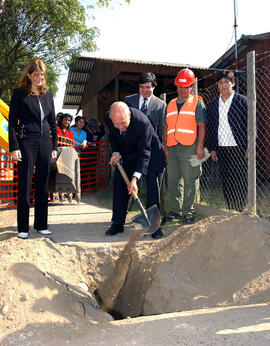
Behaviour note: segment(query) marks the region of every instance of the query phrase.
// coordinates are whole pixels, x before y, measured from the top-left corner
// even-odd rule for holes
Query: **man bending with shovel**
[[[135,192],[137,195],[138,191],[137,182],[140,178],[142,174],[147,174],[148,168],[156,173],[156,177],[153,182],[151,193],[155,196],[155,204],[159,207],[159,200],[158,175],[163,169],[165,165],[164,153],[160,142],[156,133],[147,117],[141,111],[134,108],[130,108],[123,102],[116,102],[111,105],[110,110],[105,116],[105,121],[109,130],[109,140],[112,151],[112,156],[109,163],[115,166],[119,164],[121,159],[124,170],[130,181],[128,188],[117,166],[115,171],[113,189],[113,208],[112,223],[110,227],[106,232],[106,235],[115,235],[124,231],[124,227],[127,211],[129,195]],[[151,236],[156,239],[155,232]],[[159,228],[156,232],[160,232]]]

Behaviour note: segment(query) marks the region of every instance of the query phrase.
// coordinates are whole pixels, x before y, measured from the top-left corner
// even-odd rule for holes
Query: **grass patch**
[[[104,207],[110,209],[112,209],[112,188],[110,184],[107,184],[97,192],[96,196],[99,203]]]
[[[98,191],[96,195],[99,202],[103,207],[110,209],[112,209],[113,195],[113,188],[111,184],[108,184]],[[129,202],[128,212],[138,212],[139,210],[135,201],[131,198]],[[139,197],[144,207],[145,207],[146,204],[145,199],[145,193],[142,187],[139,190]]]
[[[108,184],[105,186],[97,192],[96,196],[99,203],[104,207],[112,210],[113,194],[113,188],[111,184]],[[132,218],[140,212],[139,208],[137,206],[136,202],[131,198],[129,202],[128,212],[126,220],[126,223],[130,222]],[[145,206],[145,194],[142,188],[141,188],[139,193],[139,197],[143,205]]]
[[[201,189],[200,194],[200,200],[199,204],[200,204],[217,208],[225,210],[227,209],[225,203],[223,193],[221,188],[217,188],[213,187],[211,189],[207,188]]]

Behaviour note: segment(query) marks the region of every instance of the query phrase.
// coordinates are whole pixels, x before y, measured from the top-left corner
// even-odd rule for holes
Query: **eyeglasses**
[[[145,90],[150,90],[154,87],[152,86],[147,86],[139,85],[139,88]]]

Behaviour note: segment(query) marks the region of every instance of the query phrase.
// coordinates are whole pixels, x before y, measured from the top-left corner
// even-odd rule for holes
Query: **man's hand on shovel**
[[[132,218],[133,222],[139,224],[143,226],[147,233],[151,234],[155,232],[158,228],[160,225],[160,213],[158,208],[156,204],[146,210],[144,208],[139,198],[137,193],[133,190],[132,191],[131,187],[137,187],[138,190],[136,179],[135,177],[132,178],[134,179],[136,184],[130,182],[123,168],[119,162],[117,165],[120,172],[128,187],[128,189],[130,188],[131,193],[137,205],[141,212],[141,215],[138,215]]]
[[[119,162],[120,164],[121,156],[119,153],[113,153],[109,162],[110,165],[114,166],[118,164]]]
[[[128,187],[128,192],[129,194],[136,193],[137,196],[138,194],[137,178],[136,177],[132,177],[132,178]]]

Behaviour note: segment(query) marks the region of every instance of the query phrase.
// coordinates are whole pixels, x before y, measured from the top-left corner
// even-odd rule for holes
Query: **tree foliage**
[[[91,52],[96,49],[95,39],[99,33],[98,28],[94,26],[89,28],[86,25],[87,13],[90,7],[93,10],[95,6],[108,6],[111,0],[84,1],[87,5],[88,9],[83,6],[83,1],[75,0],[0,0],[0,82],[0,97],[9,102],[12,89],[17,86],[23,68],[32,58],[39,58],[44,60],[48,67],[48,84],[55,93],[58,76],[57,72],[62,64],[66,64],[75,56],[79,55],[83,51]],[[122,0],[128,3],[129,0]]]

